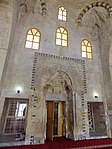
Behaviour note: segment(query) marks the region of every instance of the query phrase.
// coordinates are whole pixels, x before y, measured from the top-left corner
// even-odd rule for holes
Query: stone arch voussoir
[[[108,12],[110,17],[112,14],[112,6],[110,4],[102,2],[96,2],[94,3],[93,3],[85,7],[81,12],[78,17],[78,21],[77,19],[78,24],[80,24],[84,15],[92,8],[95,7],[102,7],[106,9]]]

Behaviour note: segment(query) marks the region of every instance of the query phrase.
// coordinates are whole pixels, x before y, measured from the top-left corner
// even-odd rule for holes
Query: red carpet
[[[4,147],[0,147],[2,149],[64,149],[82,147],[86,147],[93,146],[92,148],[94,148],[94,146],[103,146],[102,145],[106,146],[101,148],[110,149],[108,148],[112,149],[112,139],[110,138],[106,138],[104,139],[98,139],[86,140],[74,141],[67,139],[56,139],[52,142],[46,142],[45,144],[39,145],[26,145],[18,146]],[[105,147],[108,146],[110,147]]]

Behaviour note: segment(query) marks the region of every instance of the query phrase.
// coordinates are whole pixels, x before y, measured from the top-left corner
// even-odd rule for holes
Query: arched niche
[[[56,73],[51,75],[46,82],[44,87],[44,91],[47,95],[47,93],[52,94],[54,94],[57,95],[55,94],[59,95],[59,94],[63,95],[67,95],[70,90],[72,93],[72,82],[68,74],[67,74],[63,71],[56,71]]]
[[[73,138],[73,125],[74,127],[73,120],[73,103],[72,86],[72,82],[68,74],[63,71],[56,71],[55,74],[50,75],[50,76],[46,82],[44,88],[44,95],[46,103],[47,117],[47,125],[46,129],[50,129],[47,127],[49,127],[54,130],[54,128],[50,123],[49,116],[52,120],[53,125],[55,120],[55,115],[52,116],[52,113],[56,112],[55,107],[55,102],[56,104],[61,102],[62,104],[62,125],[62,134],[60,135],[59,133],[59,136],[64,136],[65,137],[74,139]],[[49,135],[49,130],[46,130],[47,134],[46,135],[48,139],[53,140],[52,134]],[[49,109],[50,109],[52,110],[50,111]],[[58,112],[57,115],[59,114]],[[50,104],[50,108],[49,107]],[[53,109],[54,107],[54,111]],[[50,116],[49,115],[50,112]],[[53,135],[55,135],[54,133]],[[48,125],[50,126],[47,126]]]

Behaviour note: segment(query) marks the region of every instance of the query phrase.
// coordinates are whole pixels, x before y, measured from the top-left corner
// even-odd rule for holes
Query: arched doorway
[[[72,94],[72,82],[69,76],[65,72],[61,71],[57,71],[55,74],[51,75],[46,84],[44,88],[45,97],[46,101],[47,115],[46,135],[47,139],[52,140],[53,142],[53,138],[56,137],[73,137],[73,111]]]

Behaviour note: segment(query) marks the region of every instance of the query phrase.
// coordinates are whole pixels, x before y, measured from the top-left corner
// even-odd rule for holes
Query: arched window
[[[28,29],[27,33],[25,45],[26,48],[39,49],[40,43],[40,38],[41,34],[40,34],[39,30],[38,30],[34,28],[33,28],[29,30]]]
[[[62,6],[58,8],[58,19],[61,20],[66,21],[67,17],[67,12],[66,8],[65,8]]]
[[[56,32],[56,45],[65,46],[69,45],[68,44],[68,34],[66,29],[62,27],[59,27]]]
[[[87,58],[92,59],[92,46],[90,42],[88,40],[84,39],[81,43],[81,45],[82,57],[83,57]]]

